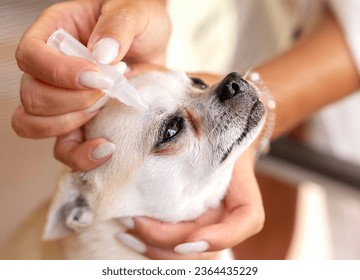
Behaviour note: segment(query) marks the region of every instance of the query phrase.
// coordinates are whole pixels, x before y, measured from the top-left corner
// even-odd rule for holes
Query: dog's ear
[[[86,192],[87,187],[85,181],[81,179],[81,176],[79,172],[69,172],[63,176],[59,183],[58,189],[48,213],[47,221],[43,235],[43,240],[53,240],[62,238],[79,231],[83,228],[89,226],[93,220],[93,213],[83,194]]]

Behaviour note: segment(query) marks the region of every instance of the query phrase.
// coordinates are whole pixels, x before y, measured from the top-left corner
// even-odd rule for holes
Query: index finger
[[[72,89],[87,89],[79,83],[79,74],[85,71],[98,71],[97,67],[92,63],[84,59],[64,55],[48,46],[46,43],[51,34],[58,29],[58,26],[53,22],[46,21],[43,16],[39,18],[23,36],[16,51],[16,57],[19,68],[23,71],[34,77],[52,85]],[[74,31],[69,27],[68,33],[71,33],[77,37]]]

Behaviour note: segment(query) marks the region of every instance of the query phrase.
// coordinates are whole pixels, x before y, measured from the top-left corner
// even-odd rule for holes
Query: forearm
[[[287,52],[261,66],[256,68],[264,81],[272,93],[277,103],[276,112],[276,123],[274,132],[271,138],[275,138],[286,132],[299,123],[303,121],[320,108],[353,92],[360,87],[360,81],[358,73],[341,31],[333,17],[327,13],[321,22],[313,31],[313,32],[299,42]]]

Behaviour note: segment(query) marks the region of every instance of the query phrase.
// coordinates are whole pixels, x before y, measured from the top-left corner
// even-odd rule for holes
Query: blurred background
[[[279,215],[269,215],[265,225],[266,245],[271,252],[276,243],[272,240],[280,240],[284,234],[291,237],[279,254],[265,254],[264,258],[319,259],[360,259],[360,148],[360,119],[354,119],[351,113],[355,104],[360,104],[359,93],[326,108],[310,119],[293,133],[273,143],[271,154],[260,159],[257,168],[262,190],[276,198],[275,202]],[[289,47],[294,39],[293,34],[300,26],[304,34],[314,26],[324,10],[324,1],[287,0],[168,0],[168,8],[173,24],[173,32],[168,51],[168,67],[177,70],[225,73],[233,70],[244,72],[250,67],[257,65]],[[19,86],[21,75],[14,57],[17,44],[25,30],[43,9],[56,1],[25,0],[21,1],[1,0],[0,8],[0,166],[0,249],[29,215],[50,198],[54,191],[63,166],[52,158],[53,139],[39,140],[20,139],[11,129],[11,116],[19,102]],[[348,137],[349,129],[355,137]]]
[[[0,233],[0,246],[4,244],[18,226],[42,203],[52,195],[61,171],[63,167],[53,157],[52,147],[55,139],[39,140],[23,139],[17,136],[11,127],[11,116],[20,102],[19,97],[19,86],[22,73],[17,66],[15,58],[15,51],[18,43],[25,30],[35,19],[43,9],[57,1],[41,1],[29,0],[21,1],[1,0],[0,5],[0,118]]]

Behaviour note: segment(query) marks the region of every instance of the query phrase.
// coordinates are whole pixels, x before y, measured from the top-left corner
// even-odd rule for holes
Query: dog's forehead
[[[177,71],[170,71],[168,72],[147,72],[134,77],[129,80],[132,85],[138,90],[141,96],[144,100],[146,104],[152,107],[168,107],[178,106],[178,104],[183,102],[183,100],[187,98],[187,94],[190,92],[191,86],[191,81],[187,75],[183,72]]]

